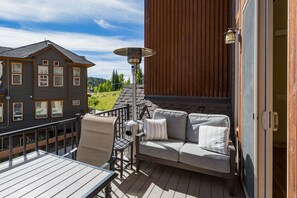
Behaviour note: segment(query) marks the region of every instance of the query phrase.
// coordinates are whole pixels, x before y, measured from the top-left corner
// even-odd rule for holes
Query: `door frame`
[[[264,1],[259,1],[258,17],[259,21],[258,31],[259,37],[258,43],[259,47],[258,72],[258,78],[259,82],[258,86],[258,117],[258,144],[257,151],[258,155],[257,172],[258,177],[257,179],[257,183],[255,183],[255,197],[272,197],[273,186],[273,131],[272,127],[273,119],[273,0],[266,0]]]
[[[297,20],[297,4],[296,0],[288,0],[288,89],[287,93],[288,97],[287,102],[287,117],[288,115],[287,124],[287,155],[288,159],[287,166],[287,197],[296,197],[297,193],[297,173],[296,169],[297,159],[297,107],[296,109],[297,103],[297,40],[296,36]]]

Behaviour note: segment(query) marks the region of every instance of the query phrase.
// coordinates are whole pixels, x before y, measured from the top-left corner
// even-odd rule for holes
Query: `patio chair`
[[[63,156],[66,156],[76,151],[76,160],[92,165],[107,169],[114,170],[114,165],[115,157],[111,154],[113,154],[114,143],[115,137],[115,124],[117,120],[117,117],[96,116],[90,114],[86,114],[83,118],[81,123],[81,135],[78,147]],[[104,190],[108,193],[107,191],[111,191],[111,187],[109,186]]]

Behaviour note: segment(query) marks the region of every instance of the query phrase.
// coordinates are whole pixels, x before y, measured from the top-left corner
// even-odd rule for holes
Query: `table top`
[[[11,162],[7,161],[0,164],[0,197],[47,197],[91,197],[99,192],[116,177],[117,174],[111,171],[83,163],[67,158],[42,151],[36,151],[23,156],[16,158]]]

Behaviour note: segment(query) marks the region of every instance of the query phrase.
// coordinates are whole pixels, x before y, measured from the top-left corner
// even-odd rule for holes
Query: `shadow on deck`
[[[228,187],[228,183],[226,180],[216,177],[206,175],[185,170],[174,168],[168,166],[147,162],[142,162],[140,173],[135,173],[135,166],[133,171],[129,168],[125,169],[122,180],[118,176],[112,183],[112,197],[149,197],[153,198],[160,197],[185,197],[189,198],[194,197],[213,198],[222,198],[229,197]],[[239,180],[237,181],[235,189],[235,197],[245,197],[241,186]],[[100,197],[104,196],[103,192],[99,196]]]

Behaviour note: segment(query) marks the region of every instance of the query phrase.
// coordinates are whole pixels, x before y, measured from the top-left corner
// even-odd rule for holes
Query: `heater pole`
[[[136,110],[137,112],[136,103],[136,86],[137,70],[137,63],[136,63],[131,66],[132,72],[132,120],[137,120],[137,116],[135,115],[137,115]]]

